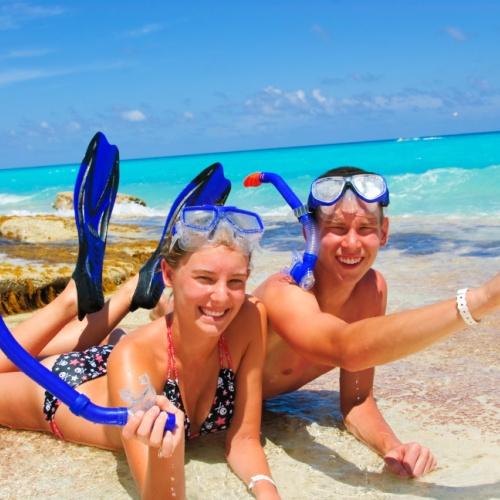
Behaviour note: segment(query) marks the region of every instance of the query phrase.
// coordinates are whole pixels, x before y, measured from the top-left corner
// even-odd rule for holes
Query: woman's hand
[[[149,447],[158,449],[158,458],[167,458],[171,457],[176,449],[183,445],[184,441],[184,413],[176,407],[164,396],[157,396],[155,405],[145,412],[139,411],[130,417],[122,432],[124,440],[137,439]],[[176,422],[176,426],[174,430],[165,432],[165,425],[167,418],[167,412],[175,414]]]
[[[391,449],[383,457],[387,468],[393,473],[402,477],[417,478],[435,469],[437,462],[431,451],[427,448],[415,442],[410,442],[399,445]]]

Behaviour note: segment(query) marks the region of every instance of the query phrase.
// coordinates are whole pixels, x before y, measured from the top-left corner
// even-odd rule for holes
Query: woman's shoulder
[[[142,358],[154,356],[158,348],[158,340],[161,339],[164,327],[164,318],[160,318],[136,329],[127,335],[123,336],[116,346],[113,350],[113,357],[116,361],[117,358],[124,361],[133,358]]]
[[[160,392],[164,382],[165,368],[167,364],[166,355],[167,351],[166,344],[165,320],[160,318],[135,330],[123,338],[116,346],[111,353],[108,364],[108,378],[115,387],[119,389],[125,386],[135,391],[143,390],[140,380],[145,373],[157,392]]]

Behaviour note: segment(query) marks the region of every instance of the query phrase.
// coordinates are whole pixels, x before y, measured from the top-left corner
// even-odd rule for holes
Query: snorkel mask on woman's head
[[[374,212],[379,206],[386,207],[389,205],[389,192],[386,181],[381,175],[360,171],[357,169],[351,169],[355,172],[347,175],[341,175],[342,170],[339,168],[339,175],[332,174],[319,178],[312,183],[310,193],[308,200],[308,207],[312,211],[319,207],[321,213],[327,215],[333,213],[337,204],[341,205],[341,210],[350,213],[356,213],[359,208]]]
[[[171,250],[176,242],[183,251],[193,251],[204,244],[233,243],[247,253],[251,253],[258,244],[264,230],[262,221],[258,214],[231,206],[205,205],[184,207],[175,225],[170,246]]]

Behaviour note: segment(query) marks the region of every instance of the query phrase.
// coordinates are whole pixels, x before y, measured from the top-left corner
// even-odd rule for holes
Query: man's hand
[[[435,469],[437,462],[431,451],[427,448],[415,442],[411,442],[396,446],[383,456],[387,468],[393,473],[402,477],[414,478],[419,477]]]

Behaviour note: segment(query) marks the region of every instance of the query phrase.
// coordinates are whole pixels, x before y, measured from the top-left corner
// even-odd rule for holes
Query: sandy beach
[[[496,315],[473,329],[469,328],[416,355],[377,369],[375,395],[386,418],[402,441],[417,441],[431,448],[439,460],[438,469],[420,480],[401,480],[385,471],[382,460],[343,429],[338,402],[338,371],[332,371],[298,391],[267,402],[263,416],[262,436],[273,474],[283,499],[386,498],[412,499],[423,498],[483,499],[500,498],[500,401],[497,390],[500,379],[498,332],[500,318]],[[498,240],[491,236],[499,230],[493,221],[485,233],[468,231],[469,239],[457,238],[466,228],[462,224],[440,234],[430,221],[425,232],[417,224],[402,220],[393,222],[393,243],[379,255],[377,268],[383,272],[389,284],[389,313],[454,296],[457,287],[477,285],[499,269]],[[124,455],[60,442],[48,435],[2,429],[0,434],[0,498],[138,498]],[[223,436],[216,435],[190,442],[187,451],[187,495],[189,499],[251,498],[245,487],[226,465],[223,452]],[[289,253],[281,250],[297,237],[282,235],[255,256],[250,289],[269,273],[289,263]],[[129,330],[149,319],[146,310],[127,315],[121,325]],[[420,230],[418,241],[433,236],[433,246],[424,251],[406,243]],[[7,325],[13,326],[29,313],[6,317]],[[477,248],[490,249],[490,254],[480,255]]]

